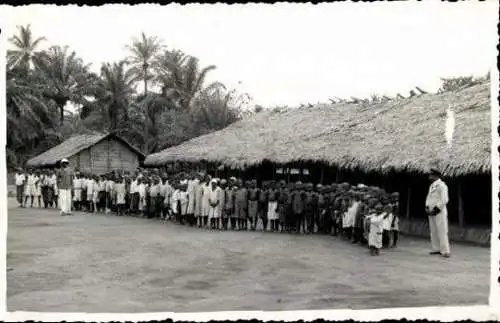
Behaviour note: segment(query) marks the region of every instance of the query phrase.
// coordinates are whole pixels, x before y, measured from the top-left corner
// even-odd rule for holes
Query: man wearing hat
[[[71,211],[72,198],[71,193],[74,176],[73,171],[68,167],[70,162],[66,159],[61,159],[61,168],[58,175],[58,182],[59,194],[61,214],[63,216],[72,214]]]
[[[441,179],[441,174],[439,170],[435,168],[431,168],[429,176],[431,183],[425,204],[425,208],[429,218],[429,224],[432,250],[430,255],[441,255],[446,258],[450,258],[450,249],[448,235],[448,219],[446,206],[449,200],[448,193],[448,187]]]

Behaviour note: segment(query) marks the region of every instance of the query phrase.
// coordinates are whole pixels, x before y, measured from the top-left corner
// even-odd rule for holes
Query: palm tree
[[[122,61],[112,64],[106,63],[102,65],[100,78],[95,90],[95,100],[85,106],[86,110],[82,117],[86,123],[92,128],[111,132],[119,132],[125,129],[129,126],[129,109],[135,92],[134,83],[134,76],[132,72],[126,68],[126,61]]]
[[[157,73],[157,81],[161,86],[163,94],[173,99],[182,110],[189,110],[192,100],[203,90],[205,78],[209,72],[216,69],[215,65],[206,66],[200,70],[198,57],[188,56],[181,52],[175,51],[166,51],[156,62],[155,66]]]
[[[161,40],[153,36],[149,37],[144,34],[146,33],[141,33],[141,39],[134,38],[131,46],[125,46],[131,53],[129,60],[132,65],[132,70],[136,77],[144,82],[144,94],[148,94],[148,82],[154,77],[150,72],[151,65],[155,57],[163,47]]]
[[[8,63],[8,70],[12,69],[17,66],[20,65],[27,69],[30,69],[30,65],[32,65],[32,59],[34,54],[38,52],[36,50],[40,43],[47,39],[44,37],[40,37],[35,39],[33,35],[29,24],[26,26],[17,26],[18,34],[10,38],[9,41],[14,47],[15,49],[7,51]]]
[[[95,92],[95,86],[97,82],[97,76],[89,72],[89,65],[85,65],[81,59],[77,57],[74,51],[68,53],[68,47],[54,46],[47,51],[34,56],[33,58],[36,69],[36,75],[38,79],[38,84],[44,97],[54,101],[58,108],[60,115],[60,121],[62,126],[64,119],[65,106],[69,102],[82,105],[89,104],[87,96],[93,96]]]
[[[238,120],[239,110],[239,105],[241,97],[237,95],[235,90],[227,91],[223,85],[202,91],[194,103],[196,107],[195,111],[193,111],[196,128],[204,130],[204,132],[209,132],[221,129]]]
[[[7,72],[6,92],[7,122],[8,135],[7,138],[7,149],[12,153],[16,155],[17,162],[21,163],[29,156],[33,154],[33,149],[38,146],[42,142],[47,142],[58,143],[60,138],[58,133],[55,128],[57,118],[55,113],[54,102],[44,100],[34,87],[23,78],[12,74],[19,72],[18,68],[11,71]]]

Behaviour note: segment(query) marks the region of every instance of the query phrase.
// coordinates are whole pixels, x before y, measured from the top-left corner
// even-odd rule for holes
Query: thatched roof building
[[[237,168],[242,168],[259,164],[265,160],[281,164],[300,161],[318,161],[344,169],[356,169],[386,173],[390,171],[425,172],[430,163],[439,165],[445,174],[450,176],[489,172],[491,168],[490,82],[452,92],[437,94],[424,94],[411,98],[393,100],[382,103],[317,105],[311,108],[291,109],[284,112],[261,112],[248,119],[237,122],[222,130],[196,138],[182,144],[148,156],[145,161],[145,166],[159,166],[174,161],[197,162],[201,160],[218,163]],[[455,112],[455,128],[452,145],[448,147],[445,136],[445,128],[448,106]]]
[[[64,158],[68,159],[72,167],[88,170],[98,174],[108,172],[115,169],[134,170],[138,167],[141,161],[146,157],[141,151],[122,138],[112,133],[102,134],[87,134],[77,135],[70,138],[58,145],[27,161],[27,167],[52,167],[58,164]]]

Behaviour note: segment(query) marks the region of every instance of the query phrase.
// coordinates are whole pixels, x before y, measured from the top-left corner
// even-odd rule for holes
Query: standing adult
[[[202,185],[202,206],[203,226],[205,227],[207,226],[210,210],[210,194],[212,189],[211,186],[211,177],[208,175],[205,176],[205,181]]]
[[[72,202],[72,198],[71,193],[74,175],[72,170],[68,167],[70,162],[66,159],[61,159],[61,168],[58,175],[59,200],[59,203],[61,216],[72,215],[71,210]]]
[[[186,212],[187,214],[187,220],[190,225],[193,226],[196,220],[194,216],[195,206],[195,186],[197,185],[196,180],[196,176],[194,172],[190,173],[189,178],[187,185],[187,189],[188,203]]]
[[[33,207],[34,198],[37,194],[37,190],[36,185],[38,181],[38,177],[34,174],[32,169],[30,169],[27,176],[26,180],[26,184],[24,189],[24,193],[25,197],[24,204],[26,207],[28,200],[28,198],[31,198],[31,202],[30,207]]]
[[[15,175],[16,193],[16,198],[19,205],[19,207],[23,207],[23,199],[24,187],[26,179],[24,172],[21,168],[17,168],[16,171]]]
[[[448,193],[448,187],[441,178],[441,173],[436,168],[431,168],[429,178],[432,183],[429,189],[425,204],[425,208],[428,215],[429,221],[430,235],[432,248],[431,255],[441,255],[446,258],[450,258],[450,249],[448,235],[448,220],[447,209],[446,207],[449,200]]]

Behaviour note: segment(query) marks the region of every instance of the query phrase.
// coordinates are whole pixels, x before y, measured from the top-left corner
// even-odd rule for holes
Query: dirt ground
[[[429,244],[425,240],[403,237],[399,248],[383,251],[380,257],[370,257],[365,248],[354,246],[339,238],[324,236],[307,236],[254,232],[214,232],[138,218],[120,218],[113,215],[99,216],[80,213],[72,217],[61,217],[56,210],[19,209],[13,199],[9,199],[7,261],[7,311],[90,312],[187,312],[241,310],[280,310],[405,307],[449,305],[487,305],[489,289],[489,248],[453,244],[451,259],[428,255]]]

